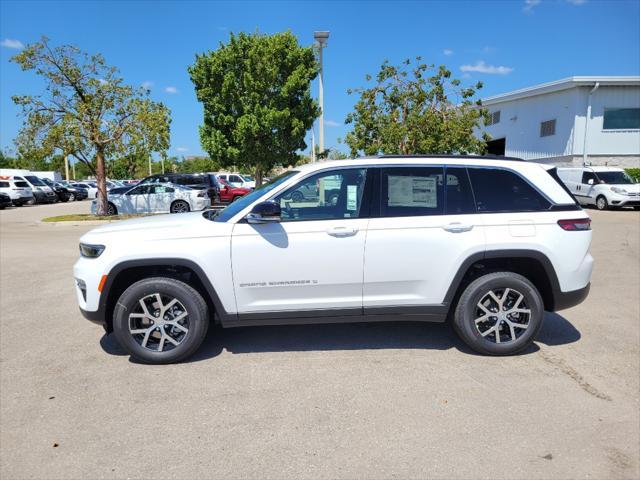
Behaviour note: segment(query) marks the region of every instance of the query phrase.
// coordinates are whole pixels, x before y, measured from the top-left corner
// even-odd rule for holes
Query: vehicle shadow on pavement
[[[236,354],[295,351],[365,350],[386,349],[416,349],[445,350],[453,348],[470,355],[478,355],[460,340],[449,323],[391,322],[367,323],[246,327],[224,329],[218,326],[210,328],[206,338],[199,350],[185,362],[197,362],[217,356],[224,350]],[[573,343],[580,339],[580,332],[560,314],[546,312],[543,327],[535,341],[550,346]],[[126,355],[125,351],[119,346],[113,334],[105,335],[99,341],[104,351],[112,355]],[[518,355],[525,355],[538,351],[539,347],[534,343]]]

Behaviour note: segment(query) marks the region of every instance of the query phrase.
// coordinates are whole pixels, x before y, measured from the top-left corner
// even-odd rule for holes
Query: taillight
[[[581,218],[579,219],[570,219],[560,220],[556,223],[564,230],[569,231],[583,231],[590,230],[591,218]]]

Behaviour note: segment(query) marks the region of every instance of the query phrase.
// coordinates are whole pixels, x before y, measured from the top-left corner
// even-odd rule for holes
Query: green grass
[[[137,214],[123,215],[103,216],[99,217],[95,215],[91,214],[69,214],[67,215],[63,215],[48,217],[42,219],[43,222],[56,222],[79,221],[90,221],[99,220],[110,221],[121,220],[149,216],[152,214]]]

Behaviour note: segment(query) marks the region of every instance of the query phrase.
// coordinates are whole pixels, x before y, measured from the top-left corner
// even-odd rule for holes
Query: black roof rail
[[[483,159],[505,160],[512,161],[526,161],[521,158],[491,154],[480,155],[468,154],[412,154],[384,154],[382,155],[363,157],[364,158],[460,158]]]

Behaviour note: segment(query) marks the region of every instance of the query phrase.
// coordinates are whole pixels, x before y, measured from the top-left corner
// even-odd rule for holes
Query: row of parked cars
[[[204,209],[213,204],[225,204],[230,203],[253,190],[255,183],[251,177],[237,173],[220,173],[188,174],[159,174],[150,176],[140,180],[115,180],[111,179],[106,182],[110,212],[122,213],[179,212]],[[93,200],[92,208],[95,212],[95,200],[97,196],[97,182],[89,180],[83,181],[57,181],[36,174],[46,172],[33,172],[15,169],[0,169],[0,209],[13,205],[17,206],[45,203],[76,201],[88,199]]]
[[[152,175],[143,179],[133,186],[129,185],[121,187],[108,189],[108,211],[109,215],[140,213],[179,213],[202,210],[211,206],[232,203],[253,190],[256,184],[250,177],[232,173],[213,173],[187,174],[167,173]],[[97,203],[93,202],[91,211],[95,214]]]

